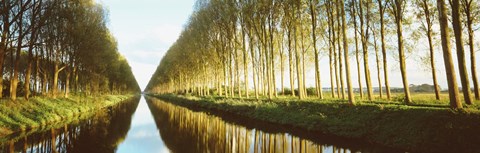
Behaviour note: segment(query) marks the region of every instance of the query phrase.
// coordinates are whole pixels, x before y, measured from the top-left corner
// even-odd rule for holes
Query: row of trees
[[[311,59],[314,66],[316,96],[321,99],[325,98],[321,82],[321,73],[330,72],[330,96],[336,98],[348,99],[351,104],[355,103],[352,77],[350,60],[355,59],[360,98],[367,97],[370,101],[374,98],[369,61],[375,61],[380,97],[391,98],[389,79],[389,64],[399,64],[406,104],[412,101],[409,88],[405,49],[418,47],[407,44],[404,35],[408,36],[410,40],[417,41],[423,36],[429,43],[429,66],[432,70],[432,76],[435,89],[436,98],[440,99],[440,91],[437,78],[434,55],[435,44],[434,39],[436,33],[440,32],[451,104],[452,108],[462,108],[452,55],[449,19],[453,25],[455,47],[457,55],[464,98],[467,104],[471,104],[473,100],[471,95],[470,78],[474,83],[474,94],[476,99],[480,99],[475,64],[474,27],[478,26],[479,4],[473,0],[451,0],[448,6],[444,0],[415,0],[411,1],[397,0],[269,0],[262,1],[248,0],[199,0],[188,24],[177,41],[165,55],[147,87],[148,92],[194,92],[200,95],[209,95],[211,87],[220,95],[230,97],[249,97],[250,82],[253,82],[253,89],[256,99],[262,94],[271,98],[277,95],[277,88],[281,89],[280,93],[285,94],[284,78],[287,74],[290,89],[298,89],[298,94],[291,90],[291,95],[295,95],[302,99],[306,97],[306,74]],[[329,70],[320,69],[320,55],[328,56]],[[466,65],[464,46],[469,48],[471,66]],[[415,28],[404,31],[405,24]],[[463,33],[468,34],[468,41],[464,42]],[[275,81],[280,78],[281,83],[279,88]],[[366,96],[362,86],[364,81],[366,85]],[[394,57],[396,61],[390,62],[388,56]],[[370,60],[370,55],[375,55],[375,60]],[[388,50],[397,50],[393,55]],[[467,68],[471,69],[471,77]]]
[[[105,10],[101,5],[97,4],[92,0],[1,0],[0,5],[0,31],[1,35],[0,46],[0,88],[0,97],[9,96],[12,100],[16,100],[18,95],[22,95],[27,99],[33,95],[47,95],[55,97],[61,94],[67,97],[71,90],[78,92],[84,92],[88,94],[95,94],[111,92],[138,92],[139,88],[137,83],[126,60],[117,52],[117,43],[106,26],[107,18]]]

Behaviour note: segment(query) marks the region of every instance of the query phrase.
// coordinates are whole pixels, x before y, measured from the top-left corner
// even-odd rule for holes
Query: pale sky
[[[141,88],[144,89],[163,56],[170,46],[175,42],[193,10],[194,0],[97,0],[109,10],[109,15],[110,21],[108,25],[111,31],[118,41],[119,52],[126,57]],[[425,69],[425,66],[420,66],[419,55],[426,55],[427,47],[425,40],[421,40],[413,46],[418,46],[413,50],[413,54],[407,54],[407,67],[408,79],[410,84],[433,84],[431,80],[431,72]],[[398,61],[395,57],[398,57],[398,51],[394,48],[389,48],[389,67],[390,83],[392,87],[401,87],[402,84]],[[439,44],[436,48],[436,61],[438,80],[440,86],[444,89],[447,87],[442,55]],[[329,87],[330,83],[328,63],[328,57],[323,53],[320,63],[321,69],[322,86]],[[378,86],[377,79],[377,75],[374,50],[370,47],[370,66],[372,83],[374,87]],[[357,77],[357,71],[353,54],[350,59],[353,85],[358,88]],[[308,64],[307,81],[307,86],[314,86],[314,81],[313,63]],[[389,35],[386,40],[390,42],[397,42],[394,35]],[[285,86],[288,86],[288,70],[286,67],[285,80]],[[280,71],[278,70],[277,86],[280,87]],[[456,53],[452,49],[453,59],[456,64]],[[362,72],[362,83],[365,88],[364,74]],[[469,66],[469,53],[468,51],[466,57]],[[350,50],[353,51],[354,44],[350,44]],[[477,31],[475,36],[480,37],[479,31]],[[480,61],[477,61],[477,68],[480,67]],[[456,71],[458,76],[458,67],[455,66]],[[406,32],[404,36],[408,39],[408,35]],[[477,57],[480,57],[478,50],[477,51]],[[477,38],[477,46],[480,45]],[[454,44],[452,41],[452,47],[454,48]],[[468,74],[471,75],[470,69]],[[438,39],[437,35],[434,39]],[[391,46],[396,46],[392,43]],[[458,82],[460,86],[459,78]]]
[[[175,42],[193,10],[194,0],[97,0],[109,10],[109,16],[110,20],[108,25],[110,30],[118,41],[118,46],[119,50],[127,59],[142,90],[144,89],[163,56],[170,46]]]

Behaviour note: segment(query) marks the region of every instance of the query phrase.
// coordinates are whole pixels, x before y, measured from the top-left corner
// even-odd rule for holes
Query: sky
[[[170,46],[175,42],[193,10],[194,0],[96,0],[109,10],[109,22],[108,27],[118,41],[118,48],[121,54],[125,56],[128,61],[137,80],[141,88],[144,89],[151,77],[163,56]]]

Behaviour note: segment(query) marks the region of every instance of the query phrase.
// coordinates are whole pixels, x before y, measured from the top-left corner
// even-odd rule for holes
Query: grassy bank
[[[128,99],[134,97],[134,95],[107,95],[103,96],[93,97],[76,96],[72,96],[68,98],[58,98],[54,99],[50,98],[38,97],[32,98],[28,101],[20,99],[16,101],[4,100],[0,100],[0,137],[19,131],[23,131],[71,119],[77,116],[84,115],[90,113],[94,113],[94,111],[111,106]]]
[[[396,148],[414,151],[425,152],[477,152],[480,148],[480,110],[475,107],[468,108],[460,110],[452,110],[447,107],[415,106],[408,106],[385,102],[361,102],[355,106],[351,106],[347,103],[343,101],[315,100],[305,100],[301,101],[293,99],[257,100],[229,99],[210,97],[205,97],[201,98],[190,96],[168,95],[152,95],[158,98],[172,102],[182,106],[193,107],[198,107],[214,111],[221,111],[238,115],[244,117],[285,125],[297,127],[313,131],[320,131],[327,134],[331,134],[349,138],[357,138],[374,143]]]

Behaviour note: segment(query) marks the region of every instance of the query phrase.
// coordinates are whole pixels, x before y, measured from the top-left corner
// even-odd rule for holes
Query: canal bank
[[[87,118],[93,115],[98,111],[118,104],[129,99],[136,97],[136,95],[104,95],[102,96],[93,97],[77,96],[71,96],[68,98],[60,98],[52,99],[54,98],[36,97],[32,98],[28,101],[24,100],[11,101],[7,100],[2,100],[0,103],[0,138],[16,132],[25,131],[41,127],[47,127],[52,126],[59,122],[68,122],[81,119],[82,118]]]
[[[417,107],[388,104],[367,104],[363,103],[355,106],[351,106],[344,102],[314,101],[297,101],[281,100],[265,101],[217,98],[201,98],[188,96],[168,95],[152,95],[152,96],[183,106],[190,108],[199,108],[207,111],[224,112],[234,114],[242,117],[274,123],[281,125],[300,128],[313,132],[320,132],[348,138],[360,139],[375,144],[416,152],[476,152],[480,147],[476,142],[480,142],[480,112],[476,109],[469,109],[454,111],[447,108]]]

